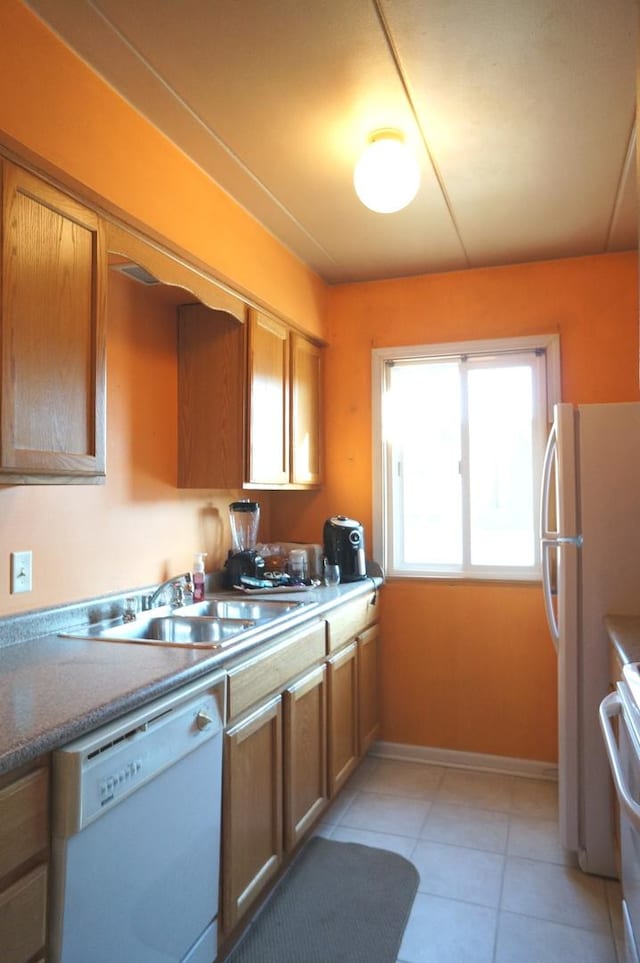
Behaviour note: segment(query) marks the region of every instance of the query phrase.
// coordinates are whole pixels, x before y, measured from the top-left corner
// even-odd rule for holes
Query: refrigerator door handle
[[[551,493],[552,470],[556,458],[557,448],[557,429],[554,422],[549,434],[543,462],[541,492],[540,515],[540,538],[543,540],[549,536],[553,536],[555,533],[549,531],[549,512]]]
[[[541,540],[542,554],[542,583],[545,611],[550,632],[554,646],[557,653],[559,644],[559,629],[558,620],[553,605],[552,597],[554,593],[552,588],[551,581],[550,550],[556,545],[556,540],[552,538],[545,538]]]
[[[599,708],[599,718],[613,780],[620,805],[636,830],[640,830],[640,806],[633,798],[626,783],[619,753],[616,739],[610,719],[621,715],[622,707],[622,702],[617,692],[610,692],[602,701]]]

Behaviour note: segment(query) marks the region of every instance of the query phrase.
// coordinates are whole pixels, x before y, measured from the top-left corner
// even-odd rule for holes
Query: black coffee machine
[[[349,582],[361,580],[366,577],[365,547],[363,526],[357,521],[342,515],[336,515],[326,520],[323,531],[324,553],[328,563],[340,565],[340,582]]]
[[[230,503],[229,508],[229,513],[232,541],[232,548],[225,564],[225,582],[228,587],[243,585],[243,576],[251,578],[261,578],[264,572],[264,559],[255,549],[259,524],[260,508],[258,503],[246,499]]]

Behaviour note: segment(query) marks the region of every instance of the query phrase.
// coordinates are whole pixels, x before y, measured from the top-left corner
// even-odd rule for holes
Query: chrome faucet
[[[160,584],[152,594],[142,596],[142,610],[145,611],[155,608],[166,589],[173,588],[172,600],[168,603],[174,607],[178,607],[184,605],[184,585],[190,578],[190,573],[188,572],[171,578]]]

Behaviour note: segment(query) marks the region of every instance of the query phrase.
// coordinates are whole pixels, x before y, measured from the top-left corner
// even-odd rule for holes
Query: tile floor
[[[420,873],[419,886],[398,956],[398,963],[622,963],[623,957],[619,883],[582,874],[572,857],[560,847],[557,837],[557,784],[539,780],[368,757],[334,802],[317,831],[325,837],[391,849],[412,861]]]

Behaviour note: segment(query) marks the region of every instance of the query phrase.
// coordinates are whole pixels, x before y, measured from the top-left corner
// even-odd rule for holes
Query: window
[[[429,576],[519,579],[539,578],[538,507],[542,460],[553,405],[559,398],[559,339],[553,335],[494,341],[373,350],[374,470],[374,552],[388,576],[411,577]]]

